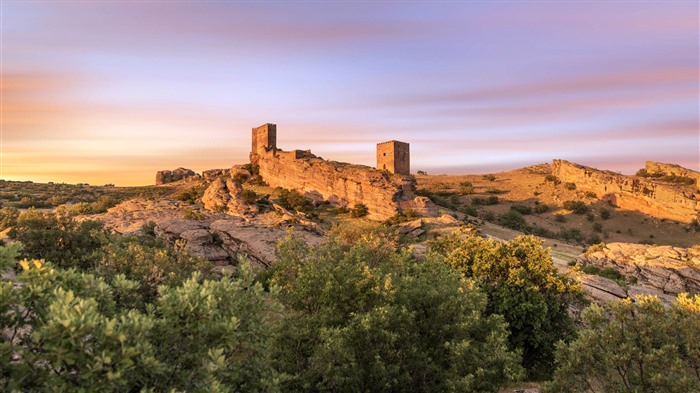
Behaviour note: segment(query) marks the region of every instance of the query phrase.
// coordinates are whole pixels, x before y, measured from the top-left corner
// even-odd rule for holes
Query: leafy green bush
[[[241,191],[240,196],[245,203],[248,204],[255,204],[258,199],[258,195],[254,191],[245,189]]]
[[[276,348],[281,371],[292,377],[283,382],[284,391],[321,391],[354,392],[358,391],[427,392],[457,391],[492,392],[520,375],[516,354],[507,351],[505,326],[500,316],[483,316],[487,300],[455,271],[443,264],[430,259],[418,263],[407,253],[388,252],[386,246],[363,238],[350,244],[333,240],[326,244],[312,248],[298,240],[290,238],[279,245],[277,268],[272,281],[282,288],[279,299],[291,311],[290,317],[284,320]]]
[[[368,209],[366,205],[362,204],[356,204],[350,211],[350,215],[354,218],[358,218],[366,216],[368,213]]]
[[[22,243],[24,247],[22,253],[23,258],[52,260],[57,266],[65,268],[74,267],[82,269],[94,267],[95,257],[99,253],[101,248],[107,241],[107,233],[103,228],[103,223],[96,221],[85,221],[79,222],[69,216],[59,216],[50,212],[43,213],[32,208],[20,214],[15,225],[8,233],[9,237]]]
[[[610,303],[604,308],[594,304],[582,313],[585,327],[574,341],[567,344],[562,343],[557,346],[556,362],[557,366],[552,382],[545,384],[543,393],[567,393],[590,392],[595,385],[596,391],[629,393],[638,392],[656,392],[679,393],[700,391],[700,342],[697,338],[700,331],[700,295],[690,297],[682,293],[670,308],[665,308],[655,296],[641,296],[636,303],[628,299]]]
[[[601,208],[599,213],[601,218],[604,219],[609,219],[611,215],[609,210],[605,208]]]
[[[3,278],[0,282],[0,330],[9,334],[0,336],[0,391],[77,391],[98,392],[151,391],[198,391],[204,387],[218,391],[276,391],[280,377],[273,367],[270,346],[274,325],[268,316],[275,311],[276,303],[266,295],[259,284],[254,284],[249,269],[242,266],[240,278],[225,277],[218,281],[202,280],[201,276],[195,275],[177,287],[161,286],[158,298],[143,312],[130,308],[135,300],[129,298],[137,284],[119,275],[108,281],[90,274],[55,268],[41,260],[21,261],[22,270],[11,283]],[[1,259],[8,259],[6,250],[0,249]]]
[[[538,214],[544,213],[548,211],[549,211],[549,207],[547,204],[541,203],[537,203],[534,208],[534,212]]]
[[[581,201],[577,201],[569,200],[570,201],[565,201],[563,204],[563,208],[567,210],[571,211],[576,214],[584,214],[588,211],[588,207],[585,203]]]
[[[547,174],[544,178],[546,182],[550,182],[556,185],[561,183],[560,182],[559,179],[555,176],[551,174]]]
[[[279,204],[283,207],[287,209],[296,211],[304,213],[311,213],[314,209],[312,202],[308,199],[302,194],[296,190],[280,189],[278,200]]]
[[[510,210],[505,213],[498,216],[497,220],[498,224],[507,228],[518,230],[522,230],[527,227],[527,223],[523,216],[518,211],[514,210]]]
[[[462,194],[473,194],[475,191],[474,187],[472,183],[468,181],[463,181],[465,182],[461,182],[459,188],[459,192]]]
[[[570,191],[576,190],[577,187],[575,183],[571,182],[566,182],[568,183],[564,183],[564,188],[567,190],[572,190]]]
[[[479,205],[494,205],[499,203],[500,201],[498,197],[494,195],[492,195],[486,198],[482,198],[478,197],[472,198],[472,205],[478,206]]]
[[[20,214],[19,209],[12,207],[4,207],[0,209],[0,231],[4,230],[11,227],[15,225]]]
[[[516,204],[511,206],[510,209],[515,211],[523,215],[531,214],[532,212],[532,208],[528,207],[530,206]]]
[[[503,315],[508,323],[511,334],[509,338],[511,348],[523,350],[523,363],[531,377],[539,378],[550,373],[554,358],[555,343],[560,340],[567,340],[573,337],[573,324],[568,314],[568,306],[580,296],[579,285],[571,278],[558,274],[552,262],[549,250],[542,247],[542,243],[532,236],[521,236],[509,242],[502,242],[475,237],[460,239],[456,233],[431,240],[428,245],[428,255],[436,255],[444,259],[446,263],[458,269],[468,278],[473,279],[488,296],[487,312]]]
[[[496,180],[496,176],[492,174],[487,174],[482,176],[482,179],[489,181],[493,181],[492,182]]]

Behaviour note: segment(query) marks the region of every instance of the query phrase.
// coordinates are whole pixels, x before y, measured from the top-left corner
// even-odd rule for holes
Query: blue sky
[[[327,159],[373,165],[375,143],[395,138],[411,143],[412,169],[436,173],[486,173],[561,159],[632,174],[648,160],[672,162],[700,170],[699,77],[699,4],[695,1],[595,1],[331,2],[118,1],[2,1],[3,179],[129,184],[152,184],[155,171],[183,166],[199,171],[246,162],[250,146],[250,129],[265,122],[278,123],[278,145],[284,149],[307,148]]]

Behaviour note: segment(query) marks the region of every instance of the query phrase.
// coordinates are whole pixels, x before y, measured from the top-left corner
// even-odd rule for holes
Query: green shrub
[[[565,201],[563,205],[564,209],[571,211],[576,214],[584,214],[588,211],[588,207],[585,203],[581,201],[577,201],[569,200],[570,201]]]
[[[356,204],[350,212],[351,217],[356,218],[365,217],[368,213],[368,209],[366,205],[362,204]]]
[[[497,221],[499,225],[512,229],[517,230],[523,230],[527,227],[527,223],[523,216],[518,211],[514,210],[510,210],[503,214],[499,215]]]
[[[700,343],[697,339],[700,328],[700,295],[690,297],[682,293],[670,308],[664,307],[655,296],[642,296],[635,302],[629,299],[609,303],[604,307],[593,305],[582,313],[584,328],[575,340],[567,344],[562,343],[557,346],[555,378],[543,387],[543,393],[575,393],[591,391],[591,386],[596,386],[596,391],[609,392],[657,392],[680,393],[700,391]]]
[[[333,240],[313,248],[291,237],[279,244],[276,270],[271,282],[282,288],[278,299],[292,312],[282,323],[275,351],[282,372],[290,376],[283,381],[283,391],[332,391],[336,392],[381,391],[403,392],[437,391],[493,392],[521,375],[516,356],[507,350],[507,332],[501,316],[485,316],[486,298],[457,272],[444,264],[431,258],[421,261],[415,261],[409,253],[398,253],[389,245],[365,234],[349,242]]]
[[[565,183],[564,184],[564,188],[571,191],[576,190],[577,187],[575,183],[569,182]]]
[[[463,181],[465,182],[461,182],[459,188],[459,192],[462,194],[472,194],[476,191],[475,190],[472,183],[468,181]]]
[[[538,214],[544,213],[548,211],[549,211],[549,206],[545,204],[541,203],[537,203],[534,208],[534,212]]]
[[[286,209],[306,213],[311,213],[314,209],[312,202],[299,192],[295,190],[280,189],[280,193],[278,199],[279,204]]]
[[[597,194],[596,193],[591,191],[588,191],[584,194],[586,198],[595,199],[597,198]]]
[[[492,182],[496,180],[496,176],[492,174],[487,174],[482,176],[482,179],[489,181],[493,181]]]
[[[509,338],[511,348],[523,350],[523,363],[532,379],[542,377],[550,373],[554,358],[555,344],[560,340],[567,340],[573,337],[574,327],[568,313],[569,305],[580,297],[580,287],[574,279],[558,274],[552,262],[549,250],[543,247],[541,242],[532,236],[521,236],[509,242],[494,241],[476,237],[460,239],[458,234],[451,234],[428,242],[428,255],[435,254],[443,258],[446,263],[458,269],[467,278],[474,280],[487,295],[488,300],[487,311],[491,313],[503,315],[508,323],[511,334]]]
[[[560,182],[559,179],[555,176],[551,174],[547,174],[544,178],[546,182],[550,182],[556,185],[561,183]]]
[[[19,209],[12,207],[4,207],[0,209],[0,232],[15,225],[20,214]]]
[[[516,204],[511,206],[510,209],[516,211],[521,214],[523,215],[527,215],[532,213],[532,208],[528,207],[530,206]]]
[[[249,204],[253,204],[257,202],[258,198],[258,194],[251,190],[249,190],[245,189],[241,191],[240,196],[244,203]]]
[[[554,219],[556,222],[565,223],[567,221],[565,216],[561,214],[556,214],[554,217]]]
[[[608,209],[602,208],[601,208],[599,213],[601,218],[604,219],[609,219],[611,215],[610,211]]]

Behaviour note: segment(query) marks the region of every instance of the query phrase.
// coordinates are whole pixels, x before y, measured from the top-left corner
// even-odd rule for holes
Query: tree
[[[325,245],[311,247],[292,237],[279,244],[278,264],[272,281],[281,287],[280,300],[289,310],[289,317],[283,322],[276,348],[281,370],[292,377],[283,386],[286,391],[432,391],[436,392],[449,391],[491,392],[520,375],[517,355],[507,350],[506,332],[502,317],[482,315],[486,298],[455,271],[442,263],[431,260],[418,262],[407,252],[398,252],[375,236],[369,235],[347,243],[342,236],[335,236]]]
[[[585,310],[582,315],[586,326],[580,333],[577,339],[568,344],[560,343],[557,349],[557,367],[553,381],[545,385],[544,392],[658,392],[679,393],[700,391],[700,343],[697,339],[700,335],[700,295],[690,297],[682,293],[670,308],[665,308],[655,296],[641,296],[636,303],[628,299],[609,304],[605,307],[594,305]]]
[[[88,220],[80,222],[69,216],[61,216],[51,213],[44,213],[31,208],[20,214],[15,225],[9,232],[9,236],[23,244],[22,256],[27,258],[48,260],[60,267],[77,267],[83,269],[94,266],[95,254],[107,241],[107,234],[104,230],[101,222]]]
[[[523,350],[523,364],[528,371],[529,377],[538,379],[547,376],[553,362],[556,341],[570,339],[575,331],[568,313],[568,306],[580,296],[579,286],[572,278],[558,274],[553,265],[549,249],[545,249],[535,236],[521,236],[509,242],[489,240],[478,237],[460,238],[458,234],[452,234],[430,241],[427,252],[442,259],[445,263],[458,269],[466,278],[473,279],[480,289],[487,294],[486,313],[503,315],[509,327],[510,333],[509,341],[512,349]]]
[[[225,276],[220,280],[206,280],[196,273],[179,286],[160,286],[158,299],[147,305],[145,312],[135,310],[127,299],[138,284],[119,274],[110,281],[73,269],[61,269],[41,260],[22,260],[20,273],[11,281],[0,279],[0,353],[0,391],[90,391],[111,392],[134,391],[217,391],[276,392],[280,378],[272,363],[270,345],[275,325],[268,316],[278,315],[276,302],[265,293],[260,284],[255,284],[249,267],[243,262],[237,277]],[[8,268],[8,260],[16,258],[17,250],[0,246],[0,268]]]

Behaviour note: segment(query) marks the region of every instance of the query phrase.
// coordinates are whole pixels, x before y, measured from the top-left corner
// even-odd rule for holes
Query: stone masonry
[[[380,170],[385,170],[395,174],[406,175],[410,175],[410,151],[408,143],[393,140],[377,144],[377,148],[376,152],[377,156],[377,164],[376,168]]]

